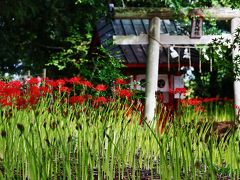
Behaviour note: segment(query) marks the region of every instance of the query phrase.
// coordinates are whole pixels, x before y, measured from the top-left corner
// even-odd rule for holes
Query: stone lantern
[[[191,31],[190,38],[201,38],[201,37],[203,34],[203,19],[204,15],[202,11],[199,9],[193,9],[189,12],[188,16],[190,17],[191,21]]]

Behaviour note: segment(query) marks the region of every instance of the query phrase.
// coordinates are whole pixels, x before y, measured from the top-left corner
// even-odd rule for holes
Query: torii
[[[145,116],[149,122],[150,121],[153,120],[156,104],[156,100],[155,93],[157,89],[158,74],[159,60],[159,52],[160,44],[163,45],[175,44],[188,45],[190,44],[195,45],[200,45],[209,44],[214,39],[222,37],[225,39],[233,39],[235,35],[234,35],[237,28],[240,27],[240,10],[235,10],[228,8],[216,8],[204,9],[203,12],[206,15],[217,20],[231,20],[231,35],[205,35],[198,39],[192,39],[188,36],[180,36],[160,35],[160,18],[171,19],[177,17],[169,9],[163,8],[116,8],[114,14],[114,18],[144,18],[151,19],[149,26],[149,34],[142,34],[138,36],[133,35],[127,36],[113,36],[113,43],[118,45],[141,44],[148,44],[147,66],[146,73],[146,86],[145,99],[146,97],[145,106]],[[240,106],[240,81],[234,81],[234,97],[235,105]],[[232,55],[233,59],[238,53],[239,47],[232,50]],[[184,14],[179,13],[180,17]]]

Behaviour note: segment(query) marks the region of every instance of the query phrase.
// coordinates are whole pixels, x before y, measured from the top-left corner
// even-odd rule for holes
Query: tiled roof
[[[133,35],[146,34],[148,33],[149,21],[148,19],[102,19],[98,22],[97,27],[98,35],[103,46],[104,47],[109,50],[114,57],[119,58],[123,60],[125,64],[145,64],[147,57],[147,45],[112,45],[112,39],[113,35]],[[168,34],[172,35],[181,34],[182,31],[180,31],[181,27],[174,21],[168,20],[161,20],[161,26],[160,28],[161,34]],[[160,48],[160,59],[159,64],[168,64],[168,48]],[[191,62],[198,61],[199,57],[198,53],[195,49],[191,48]],[[182,58],[184,53],[184,48],[180,48],[176,50],[180,53],[180,63],[188,63],[189,60]],[[178,63],[178,59],[170,59],[170,64]]]

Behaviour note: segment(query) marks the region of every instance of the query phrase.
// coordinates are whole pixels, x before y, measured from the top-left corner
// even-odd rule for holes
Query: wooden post
[[[30,70],[27,71],[27,76],[30,77],[31,75]]]
[[[46,68],[44,68],[43,71],[43,79],[46,79]]]
[[[240,107],[240,80],[235,80],[234,83],[234,100],[235,106],[238,108],[235,108],[235,112],[237,116],[238,114],[239,116],[238,111]],[[236,32],[237,28],[239,28],[240,26],[240,18],[233,18],[231,21],[231,29],[232,37],[234,40]],[[234,59],[239,53],[239,46],[236,47],[236,48],[232,50],[232,56],[234,65],[238,66],[236,67],[239,68],[240,68],[240,65],[235,62]],[[236,77],[236,79],[239,79],[240,77],[238,77],[240,76]]]
[[[156,105],[156,100],[155,93],[157,90],[158,75],[159,59],[160,43],[159,45],[160,39],[160,18],[156,17],[155,17],[151,19],[149,29],[149,35],[148,40],[149,38],[148,53],[147,61],[146,78],[146,87],[145,98],[146,96],[145,103],[145,117],[146,117],[148,121],[152,121],[154,117],[154,113]]]

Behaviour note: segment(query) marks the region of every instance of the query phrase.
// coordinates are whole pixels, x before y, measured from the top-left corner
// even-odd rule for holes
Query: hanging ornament
[[[178,57],[179,55],[176,50],[175,50],[173,46],[170,46],[170,48],[171,54],[170,52],[171,58],[173,58],[174,59]]]
[[[184,58],[185,59],[189,59],[190,57],[190,49],[189,48],[185,48],[184,51],[183,59]]]
[[[184,51],[183,59],[188,59],[189,61],[189,67],[191,67],[191,57],[190,48],[185,48]]]

